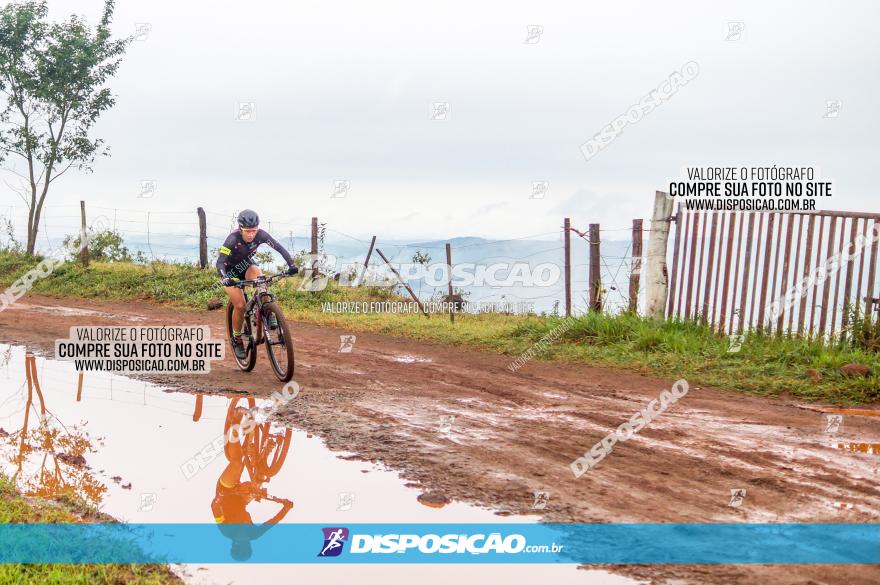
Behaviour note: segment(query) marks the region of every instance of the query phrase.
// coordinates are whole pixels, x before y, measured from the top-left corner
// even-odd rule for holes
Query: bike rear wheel
[[[239,368],[244,371],[250,371],[255,367],[257,355],[256,345],[248,318],[245,318],[242,328],[242,340],[245,346],[246,356],[242,361],[234,352],[232,341],[232,333],[233,329],[232,322],[233,306],[230,302],[227,306],[226,322],[227,326],[227,333],[230,349],[233,353],[233,357]]]
[[[294,372],[294,355],[293,342],[289,327],[283,314],[275,302],[263,305],[263,330],[269,359],[276,377],[282,382],[287,382],[292,379]],[[274,315],[278,326],[273,330],[268,326],[270,315]]]

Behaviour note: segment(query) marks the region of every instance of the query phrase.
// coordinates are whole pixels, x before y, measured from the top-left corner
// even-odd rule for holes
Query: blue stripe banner
[[[504,524],[349,524],[344,526],[313,524],[244,525],[219,524],[0,524],[0,563],[456,563],[711,564],[880,564],[880,524]]]

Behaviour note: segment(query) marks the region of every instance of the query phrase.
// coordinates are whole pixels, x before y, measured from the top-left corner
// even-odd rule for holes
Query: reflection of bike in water
[[[246,398],[248,409],[238,405],[242,397],[235,397],[229,405],[224,426],[225,452],[228,463],[220,475],[215,490],[215,496],[211,503],[211,509],[220,531],[232,541],[231,554],[233,559],[241,561],[249,559],[252,554],[251,542],[259,538],[275,524],[282,520],[294,505],[290,500],[269,495],[266,485],[283,467],[292,439],[292,429],[272,433],[270,422],[256,423],[253,418],[255,399],[251,397]],[[266,500],[280,504],[281,508],[275,515],[256,527],[246,507],[252,502]],[[193,419],[199,420],[203,396],[199,394]],[[249,479],[242,482],[242,475],[246,469]]]
[[[251,424],[232,422],[232,418],[236,417],[236,412],[250,416],[255,409],[256,403],[254,397],[247,397],[248,410],[236,406],[242,398],[235,398],[230,404],[227,414],[227,421],[224,430],[227,435],[227,440],[236,439],[235,433],[230,437],[233,425],[239,424],[240,430],[237,434],[242,435],[244,463],[253,482],[263,483],[267,482],[280,471],[289,450],[293,432],[290,428],[286,428],[283,433],[271,433],[271,423],[256,424],[251,418]]]

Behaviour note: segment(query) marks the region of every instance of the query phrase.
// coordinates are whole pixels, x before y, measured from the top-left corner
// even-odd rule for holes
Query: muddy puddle
[[[235,523],[423,523],[535,522],[539,516],[500,517],[490,510],[445,500],[442,496],[404,485],[398,474],[376,463],[358,461],[328,450],[319,438],[272,423],[268,400],[249,400],[241,395],[193,394],[168,391],[156,385],[106,373],[76,373],[72,362],[59,362],[27,354],[23,347],[0,344],[0,455],[4,470],[26,494],[56,497],[65,490],[72,490],[99,510],[128,523],[214,523],[230,513],[229,499],[246,491],[255,499],[236,509]],[[513,582],[535,582],[549,578],[555,583],[608,584],[636,582],[601,571],[578,571],[575,566],[529,565],[383,565],[184,565],[174,567],[186,582],[195,584],[240,583],[334,582],[385,583],[391,582],[450,583],[483,583],[493,578]],[[211,449],[247,411],[257,422],[250,440]]]
[[[52,315],[67,316],[78,316],[107,318],[132,322],[138,322],[145,321],[146,317],[128,314],[123,315],[104,312],[90,309],[59,306],[54,306],[50,307],[23,303],[16,303],[8,307],[8,309],[26,311],[31,312],[35,311]]]
[[[410,364],[419,363],[431,363],[432,361],[430,358],[411,355],[407,354],[397,355],[391,357],[390,359],[395,362],[402,363]]]
[[[859,453],[871,454],[876,455],[880,455],[880,443],[849,442],[835,441],[831,441],[830,447],[836,449],[842,449]]]

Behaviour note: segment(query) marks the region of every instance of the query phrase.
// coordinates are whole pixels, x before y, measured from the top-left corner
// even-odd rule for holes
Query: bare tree
[[[6,168],[20,178],[23,189],[16,189],[29,209],[28,219],[26,253],[34,254],[42,209],[51,184],[72,167],[90,173],[97,155],[110,156],[102,138],[89,138],[89,132],[101,113],[114,105],[115,99],[105,84],[118,68],[123,54],[132,37],[112,41],[109,28],[114,8],[114,0],[106,0],[100,24],[94,30],[80,17],[74,15],[64,22],[47,23],[48,10],[45,0],[33,0],[7,5],[0,10],[0,91],[6,95],[6,104],[0,106],[0,163],[12,155],[20,156],[26,164],[21,172],[13,168]]]

